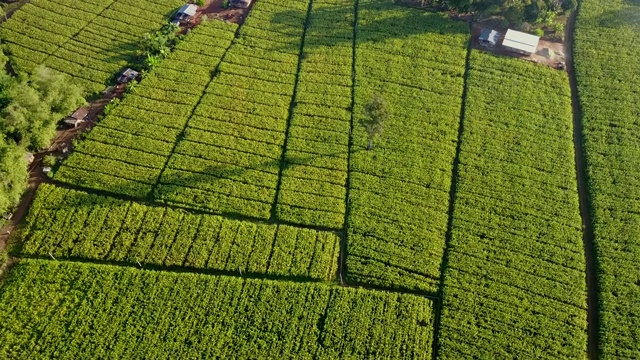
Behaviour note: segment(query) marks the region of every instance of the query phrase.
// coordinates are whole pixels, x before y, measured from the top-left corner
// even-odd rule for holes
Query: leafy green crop
[[[439,349],[440,359],[460,359],[471,355],[481,358],[517,358],[540,359],[585,358],[587,342],[585,263],[579,209],[572,134],[570,90],[566,73],[513,58],[500,57],[474,50],[471,54],[452,223],[452,234],[445,271]]]
[[[336,276],[340,237],[336,233],[297,228],[284,225],[271,225],[231,220],[211,215],[202,215],[161,207],[151,207],[140,204],[47,185],[42,185],[27,217],[21,235],[22,239],[21,254],[51,256],[62,259],[77,258],[106,261],[148,264],[161,266],[182,267],[322,280],[334,280]]]
[[[194,29],[186,39],[177,46],[174,52],[158,66],[102,120],[75,149],[74,153],[62,164],[54,179],[74,185],[142,198],[150,196],[183,129],[211,78],[212,68],[220,61],[225,49],[231,45],[237,25],[220,22],[208,22]],[[209,66],[185,62],[182,54],[193,54],[195,44],[200,52],[194,55],[209,62]],[[209,44],[208,37],[225,40]],[[180,72],[179,79],[172,76],[174,72]]]
[[[137,42],[143,34],[159,28],[168,21],[167,15],[185,2],[180,0],[158,0],[150,1],[128,0],[81,1],[59,0],[33,0],[16,12],[9,21],[3,23],[0,32],[14,69],[18,71],[30,72],[39,64],[70,75],[89,93],[97,93],[103,91],[107,84],[117,73],[138,61]]]
[[[640,45],[637,41],[640,35],[640,2],[632,0],[613,0],[609,1],[583,0],[580,6],[576,24],[575,47],[575,67],[582,120],[592,218],[593,222],[599,298],[599,340],[601,358],[640,358],[640,148],[640,86],[639,69]]]
[[[0,293],[0,315],[5,320],[0,323],[0,357],[16,359],[65,357],[76,358],[175,358],[179,359],[208,358],[394,358],[431,359],[433,315],[431,300],[417,296],[344,288],[315,283],[298,283],[229,277],[170,273],[109,266],[35,260],[22,260],[13,271],[11,281],[5,282]]]
[[[347,262],[348,277],[353,281],[406,289],[416,289],[435,292],[438,286],[447,225],[452,168],[456,149],[466,51],[469,34],[465,24],[452,21],[440,15],[394,6],[390,3],[373,0],[361,0],[359,2],[355,60],[356,70],[353,144],[351,150]],[[388,105],[390,116],[376,142],[373,150],[367,151],[368,134],[360,123],[364,116],[364,108],[375,95],[380,95]]]

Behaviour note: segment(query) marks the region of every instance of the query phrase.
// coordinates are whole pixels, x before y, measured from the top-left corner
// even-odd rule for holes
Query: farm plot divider
[[[151,206],[43,184],[40,188],[20,234],[22,241],[17,251],[19,256],[53,256],[57,259],[82,259],[120,263],[151,265],[165,267],[199,269],[238,274],[334,281],[336,277],[340,235],[332,232],[323,232],[280,225],[265,224],[226,219],[212,215],[196,214],[164,207]]]

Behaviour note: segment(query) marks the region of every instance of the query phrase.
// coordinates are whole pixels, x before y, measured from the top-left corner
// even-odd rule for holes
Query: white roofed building
[[[503,40],[502,45],[505,48],[510,51],[516,52],[525,55],[530,55],[535,53],[540,39],[538,36],[533,35],[509,29],[506,33]]]

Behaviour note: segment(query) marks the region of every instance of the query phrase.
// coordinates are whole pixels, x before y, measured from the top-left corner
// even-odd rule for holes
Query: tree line
[[[51,141],[55,137],[57,123],[78,107],[86,104],[82,89],[71,83],[71,79],[67,76],[41,66],[30,75],[21,74],[15,75],[0,70],[0,215],[9,211],[17,205],[28,184],[28,154],[48,147]],[[6,56],[0,52],[0,66],[5,68],[8,60]]]

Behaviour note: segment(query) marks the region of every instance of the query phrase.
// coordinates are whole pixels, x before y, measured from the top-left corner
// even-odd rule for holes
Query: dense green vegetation
[[[276,192],[289,111],[293,96],[300,52],[300,45],[307,15],[308,0],[289,1],[284,9],[279,1],[263,0],[254,4],[250,15],[240,29],[238,35],[220,63],[217,74],[206,90],[187,126],[184,136],[177,144],[174,152],[161,176],[159,186],[155,194],[158,200],[224,214],[240,215],[263,219],[270,219]]]
[[[542,359],[585,358],[587,342],[585,267],[574,160],[570,90],[566,74],[546,67],[473,50],[471,55],[452,224],[452,231],[444,277],[443,301],[439,342],[440,359],[485,358],[517,358]]]
[[[217,216],[193,214],[183,211],[145,205],[46,185],[42,185],[26,219],[23,230],[20,255],[52,255],[58,258],[74,258],[171,266],[282,276],[290,276],[320,280],[332,280],[336,278],[339,238],[335,233],[321,232],[282,225],[270,225],[225,219]]]
[[[0,27],[0,34],[5,43],[4,47],[16,71],[30,73],[40,64],[69,75],[89,93],[101,92],[115,75],[126,67],[140,62],[138,50],[138,40],[146,33],[159,28],[168,21],[168,16],[185,2],[181,0],[89,0],[83,1],[61,0],[32,0],[18,11]]]
[[[312,358],[326,359],[349,358],[397,358],[430,359],[433,335],[432,304],[430,300],[416,296],[342,288],[314,283],[296,283],[214,276],[147,271],[128,268],[36,260],[23,260],[13,271],[11,279],[0,287],[0,339],[0,358],[16,359],[68,357],[73,358]]]
[[[38,67],[31,76],[14,77],[4,72],[0,72],[0,216],[11,210],[16,206],[27,187],[29,154],[27,151],[34,151],[47,147],[55,135],[57,122],[86,102],[79,87],[70,83],[70,78],[45,67]],[[4,54],[0,52],[0,67],[4,67],[6,60]]]
[[[278,218],[295,223],[334,228],[342,228],[344,224],[351,113],[352,93],[353,26],[355,9],[353,0],[313,0],[304,41],[304,46],[296,90],[295,105],[292,110],[280,189],[276,209]]]
[[[375,0],[359,0],[355,61],[355,98],[353,144],[351,150],[347,269],[349,280],[361,283],[371,283],[384,286],[435,291],[438,286],[447,225],[452,169],[456,148],[467,43],[469,39],[468,28],[464,23],[453,22],[438,14],[430,14],[415,10],[395,7],[389,3]],[[373,150],[367,150],[368,135],[364,126],[358,125],[365,116],[364,109],[378,93],[388,104],[389,119],[385,122],[383,132],[378,136]]]
[[[575,67],[582,118],[583,131],[595,241],[599,298],[600,342],[601,358],[640,358],[640,253],[640,137],[640,92],[639,64],[640,46],[637,40],[640,35],[640,2],[629,0],[613,0],[605,2],[594,0],[583,0],[577,18],[575,40]]]
[[[237,25],[217,21],[204,24],[195,29],[174,50],[169,57],[161,62],[114,107],[92,132],[74,148],[74,154],[67,159],[55,175],[54,179],[75,185],[143,198],[150,196],[153,188],[164,168],[177,140],[211,78],[213,70],[232,41]],[[180,173],[174,176],[180,180]],[[196,161],[190,161],[191,167]]]

